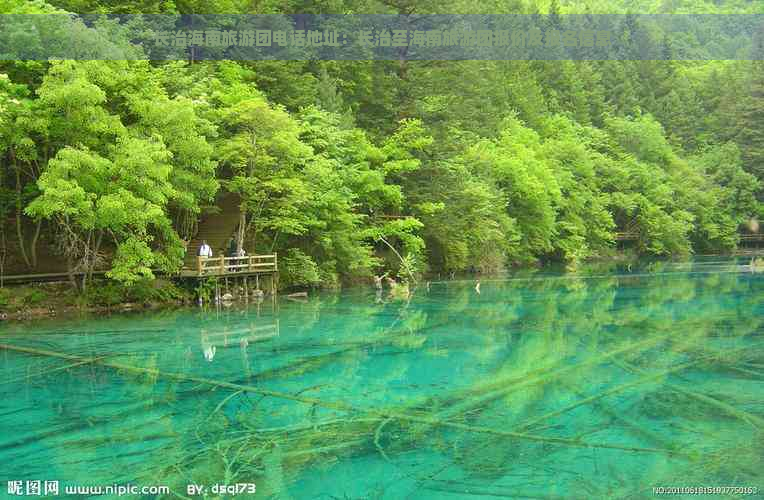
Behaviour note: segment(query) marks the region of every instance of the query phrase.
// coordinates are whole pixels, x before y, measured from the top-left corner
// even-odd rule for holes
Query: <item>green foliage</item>
[[[739,130],[736,137],[744,153],[744,160],[748,171],[756,176],[759,180],[764,179],[764,131],[762,125],[764,121],[764,62],[759,60],[751,62],[750,69],[752,70],[748,82],[748,92],[744,103],[744,107],[740,112],[739,119]],[[764,33],[760,33],[758,51],[759,55],[764,52]]]
[[[83,297],[86,303],[90,305],[105,306],[113,306],[125,302],[126,296],[125,291],[123,286],[116,282],[107,282],[105,283],[93,283],[86,292]]]
[[[93,283],[84,294],[85,303],[92,306],[102,306],[109,307],[127,303],[153,304],[162,303],[175,303],[189,299],[187,293],[171,282],[143,279],[130,284],[126,284],[115,281],[98,281]]]
[[[28,307],[32,307],[40,305],[44,303],[48,298],[48,294],[44,291],[38,288],[33,288],[26,291],[26,292],[20,299],[21,304]]]
[[[290,249],[286,253],[282,260],[282,272],[281,276],[282,282],[286,287],[297,286],[317,286],[321,281],[321,273],[318,266],[312,258],[298,249]]]
[[[216,288],[216,280],[213,278],[202,279],[197,280],[197,284],[195,288],[195,296],[205,302],[210,302],[214,297],[215,292]]]
[[[153,270],[175,271],[184,259],[182,240],[192,240],[201,211],[213,204],[220,187],[239,196],[248,253],[280,253],[287,285],[334,286],[386,270],[402,279],[427,272],[496,271],[515,264],[555,260],[569,265],[612,252],[619,232],[637,238],[630,251],[654,255],[680,255],[698,251],[728,251],[737,247],[740,224],[764,210],[756,197],[762,197],[762,64],[749,61],[630,61],[643,48],[669,56],[703,59],[703,29],[688,24],[686,39],[668,40],[657,26],[627,16],[623,35],[636,43],[619,47],[619,61],[209,61],[152,63],[136,60],[46,61],[5,61],[0,63],[0,144],[7,166],[0,178],[0,213],[15,217],[25,243],[24,226],[43,219],[72,271],[108,266],[108,278],[133,287],[153,276]],[[111,0],[59,0],[54,5],[80,12],[240,12],[254,7],[235,1],[115,2]],[[606,5],[589,2],[489,5],[482,10],[533,13],[548,10],[550,24],[565,28],[565,13],[626,12],[635,8],[620,1]],[[309,10],[345,12],[472,12],[472,4],[320,2]],[[644,12],[757,12],[752,2],[644,2]],[[129,51],[130,29],[106,21],[97,28],[77,27],[85,52],[105,33],[113,35],[111,49]],[[1,5],[4,12],[53,12],[54,6],[10,0]],[[260,2],[256,12],[306,11],[300,3]],[[727,39],[713,42],[747,51],[743,41]],[[8,32],[0,37],[14,42],[24,34]],[[45,41],[35,34],[29,44]]]
[[[187,299],[189,294],[172,282],[166,281],[161,281],[141,280],[129,287],[128,297],[138,302],[148,302],[169,303],[183,301]]]

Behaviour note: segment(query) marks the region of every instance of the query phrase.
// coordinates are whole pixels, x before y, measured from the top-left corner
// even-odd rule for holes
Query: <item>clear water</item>
[[[751,486],[759,492],[739,497],[760,498],[764,475],[764,273],[750,273],[740,260],[708,259],[692,262],[587,269],[575,274],[535,273],[482,281],[479,295],[470,279],[420,285],[409,301],[377,296],[372,288],[316,295],[303,302],[282,300],[217,311],[184,310],[7,324],[0,327],[0,343],[46,351],[46,355],[0,348],[0,496],[5,496],[7,480],[58,480],[63,485],[164,485],[187,497],[187,484],[256,483],[257,493],[236,498],[644,498],[660,486]]]

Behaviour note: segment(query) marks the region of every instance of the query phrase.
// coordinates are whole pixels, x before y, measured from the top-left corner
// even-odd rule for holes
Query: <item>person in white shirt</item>
[[[206,240],[203,240],[201,246],[200,246],[198,255],[204,257],[212,257],[213,253],[211,247],[207,244]]]

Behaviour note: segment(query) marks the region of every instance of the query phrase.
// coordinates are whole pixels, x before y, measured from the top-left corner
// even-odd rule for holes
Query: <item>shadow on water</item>
[[[472,280],[439,281],[420,286],[408,301],[364,290],[319,295],[302,302],[286,301],[207,311],[197,310],[4,325],[0,333],[0,387],[0,426],[14,431],[0,434],[1,480],[56,479],[65,484],[107,485],[125,483],[171,486],[169,497],[187,497],[186,484],[256,483],[259,498],[640,498],[651,494],[654,485],[761,486],[764,448],[764,274],[748,272],[743,262],[716,258],[687,263],[666,262],[630,267],[624,264],[584,268],[574,275],[544,272],[482,280],[479,295]]]

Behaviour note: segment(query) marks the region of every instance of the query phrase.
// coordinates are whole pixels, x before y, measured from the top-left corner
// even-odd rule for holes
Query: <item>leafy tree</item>
[[[740,224],[764,210],[754,195],[762,192],[762,66],[754,61],[679,61],[707,56],[709,43],[741,52],[762,49],[742,39],[707,40],[705,21],[687,21],[684,37],[664,32],[662,26],[627,15],[624,20],[625,40],[613,54],[625,60],[593,61],[410,61],[404,48],[393,61],[159,61],[119,60],[118,54],[141,55],[141,49],[129,43],[149,26],[143,21],[104,20],[89,26],[69,17],[66,40],[40,16],[30,18],[29,29],[4,23],[0,42],[34,51],[53,43],[74,48],[84,61],[0,61],[0,144],[3,160],[0,193],[4,209],[15,218],[14,242],[28,268],[38,263],[37,239],[58,241],[73,273],[108,266],[112,278],[129,283],[158,269],[175,270],[182,258],[181,240],[194,238],[199,214],[213,203],[220,186],[241,198],[239,245],[253,252],[279,252],[290,257],[295,283],[329,286],[366,277],[384,267],[409,280],[424,271],[498,270],[508,265],[544,261],[576,262],[611,252],[618,232],[635,236],[637,252],[659,255],[734,249]],[[4,0],[0,4],[4,13],[94,12],[119,13],[263,12],[380,12],[415,16],[440,11],[530,13],[537,21],[558,29],[578,28],[566,13],[633,12],[629,2],[448,2],[377,1],[261,2],[254,6],[237,1],[170,1],[56,0],[53,4]],[[756,3],[685,0],[644,4],[644,12],[758,12]]]
[[[82,288],[86,287],[88,277],[102,258],[102,244],[109,242],[117,247],[109,276],[120,281],[133,282],[143,277],[153,277],[152,268],[170,271],[178,268],[182,254],[180,242],[173,230],[165,209],[175,192],[169,180],[171,169],[169,162],[170,154],[161,143],[125,137],[113,148],[111,158],[104,157],[84,147],[62,149],[50,162],[38,183],[41,193],[26,209],[29,215],[54,220],[59,233],[61,249],[67,259],[69,272],[72,279],[75,271],[83,271]]]
[[[298,168],[311,153],[311,149],[299,140],[299,124],[282,108],[272,106],[260,93],[240,81],[225,89],[218,90],[211,95],[217,106],[217,117],[227,132],[217,142],[218,155],[223,164],[231,170],[230,180],[226,183],[228,190],[240,194],[242,201],[242,212],[238,245],[240,249],[243,244],[245,228],[250,230],[248,238],[255,243],[257,234],[267,229],[278,233],[299,234],[305,230],[305,221],[298,207],[299,200],[307,195],[306,187],[298,175]],[[246,220],[246,213],[252,214],[252,219]]]
[[[516,221],[520,235],[520,241],[515,259],[522,262],[534,261],[536,257],[551,251],[556,233],[555,222],[561,194],[560,188],[550,164],[546,160],[541,151],[542,142],[538,134],[525,126],[517,118],[509,117],[497,141],[482,141],[471,148],[467,155],[467,159],[473,166],[474,172],[480,177],[491,179],[507,195],[507,209],[510,216]]]
[[[749,82],[748,98],[745,102],[745,108],[741,110],[739,118],[739,131],[737,137],[737,141],[743,153],[743,160],[747,170],[755,175],[760,180],[764,179],[764,131],[761,126],[764,121],[764,64],[760,61],[755,61],[750,64],[752,71]],[[764,46],[764,34],[762,34],[760,43]],[[760,54],[764,54],[764,47],[760,49]]]

